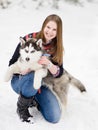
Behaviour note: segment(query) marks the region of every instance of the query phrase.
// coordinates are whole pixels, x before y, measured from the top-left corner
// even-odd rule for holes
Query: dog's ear
[[[22,37],[18,38],[20,39],[21,46],[24,46],[26,42],[25,41]]]
[[[41,49],[42,47],[42,39],[39,39],[36,43]]]

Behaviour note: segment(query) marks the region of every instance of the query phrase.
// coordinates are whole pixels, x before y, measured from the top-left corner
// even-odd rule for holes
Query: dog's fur
[[[42,78],[46,76],[47,74],[47,69],[41,65],[39,63],[38,65],[38,60],[39,60],[43,53],[41,48],[42,46],[42,41],[40,38],[38,41],[35,39],[34,38],[30,39],[29,38],[26,42],[22,37],[20,37],[20,41],[21,45],[20,50],[20,56],[16,62],[10,66],[9,66],[5,76],[5,81],[7,82],[12,78],[13,74],[17,73],[21,74],[20,73],[28,69],[30,69],[30,70],[35,72],[34,77],[34,87],[35,89],[39,89],[41,85]]]
[[[48,86],[48,87],[56,96],[60,104],[62,110],[65,110],[67,101],[68,91],[70,85],[73,86],[74,86],[80,90],[80,92],[86,92],[86,88],[85,87],[81,82],[81,81],[74,77],[65,70],[64,69],[63,75],[59,78],[52,78],[54,77],[50,75],[52,74],[48,74],[44,79],[43,77],[43,85]]]

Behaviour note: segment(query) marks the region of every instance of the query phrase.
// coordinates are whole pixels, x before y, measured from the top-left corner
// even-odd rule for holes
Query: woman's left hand
[[[58,69],[58,67],[51,62],[47,57],[48,56],[42,56],[38,62],[39,64],[47,66],[47,68],[53,75],[57,73]]]
[[[51,62],[50,61],[47,57],[48,56],[42,56],[38,62],[39,64],[43,65],[47,65]]]

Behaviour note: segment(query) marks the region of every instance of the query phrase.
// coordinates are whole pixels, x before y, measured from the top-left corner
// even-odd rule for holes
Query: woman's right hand
[[[29,73],[30,71],[31,73],[31,69],[27,69],[23,71],[22,70],[20,74],[23,75],[25,75]]]

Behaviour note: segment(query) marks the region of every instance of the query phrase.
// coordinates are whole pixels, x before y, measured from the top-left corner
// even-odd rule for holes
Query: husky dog
[[[55,78],[50,75],[52,74],[49,74],[45,77],[43,79],[43,85],[48,86],[49,89],[54,93],[58,100],[60,104],[61,108],[61,109],[65,110],[67,101],[67,98],[69,85],[74,86],[80,90],[80,92],[86,92],[86,88],[85,87],[81,82],[81,81],[74,77],[65,70],[64,69],[63,75],[59,78]]]
[[[7,82],[12,78],[13,74],[17,73],[21,74],[20,73],[23,71],[27,69],[31,69],[30,70],[35,72],[34,79],[34,87],[35,89],[39,89],[39,88],[41,85],[42,78],[46,76],[47,74],[47,69],[41,65],[39,63],[38,65],[38,60],[39,60],[43,53],[41,48],[42,46],[42,41],[40,38],[38,41],[35,39],[34,38],[30,39],[29,38],[26,42],[21,36],[20,38],[20,45],[21,43],[20,52],[20,56],[16,62],[10,66],[9,66],[5,76],[5,82]]]

